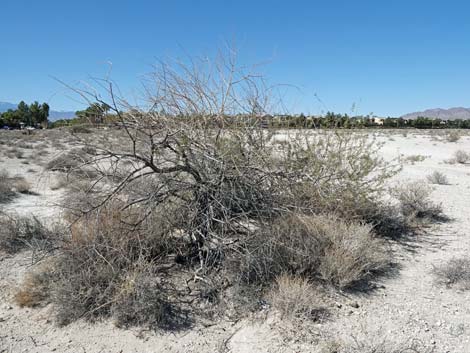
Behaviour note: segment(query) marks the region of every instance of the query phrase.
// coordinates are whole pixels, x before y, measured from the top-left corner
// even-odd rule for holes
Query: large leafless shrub
[[[125,325],[132,321],[169,325],[164,316],[182,312],[195,303],[216,303],[226,289],[239,283],[268,287],[279,274],[290,273],[329,283],[339,288],[348,288],[386,267],[387,260],[382,245],[371,228],[384,229],[390,217],[383,217],[385,182],[397,169],[386,164],[378,155],[378,145],[363,135],[337,132],[292,133],[263,129],[263,116],[280,107],[272,99],[274,90],[261,77],[235,65],[233,52],[214,61],[194,59],[188,63],[160,64],[146,82],[147,101],[144,109],[128,104],[110,81],[97,81],[106,94],[77,90],[84,98],[108,105],[115,116],[114,130],[74,135],[88,153],[70,168],[65,162],[62,168],[51,164],[51,169],[93,171],[69,197],[72,237],[57,259],[50,299],[59,309],[59,321],[66,322],[81,317],[92,318],[112,315]],[[151,292],[141,292],[146,287],[153,288]],[[319,216],[332,212],[336,216]]]

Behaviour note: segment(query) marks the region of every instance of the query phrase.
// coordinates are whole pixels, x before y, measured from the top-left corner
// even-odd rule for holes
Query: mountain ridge
[[[437,119],[448,120],[464,119],[465,120],[470,119],[470,108],[458,107],[455,107],[447,109],[439,108],[428,109],[423,111],[410,113],[401,116],[401,118],[406,119],[415,119],[418,117],[424,117]]]

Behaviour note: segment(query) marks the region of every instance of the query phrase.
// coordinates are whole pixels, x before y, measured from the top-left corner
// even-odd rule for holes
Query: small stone
[[[359,308],[360,307],[358,303],[357,302],[354,302],[350,303],[350,306],[354,308]]]

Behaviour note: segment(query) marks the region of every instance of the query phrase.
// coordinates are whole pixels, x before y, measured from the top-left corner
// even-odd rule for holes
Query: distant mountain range
[[[410,113],[402,116],[403,119],[414,119],[418,117],[424,117],[445,120],[465,119],[464,120],[470,119],[470,108],[456,107],[457,108],[444,109],[438,108],[434,109],[430,109],[419,112]]]
[[[67,119],[75,117],[75,112],[73,111],[59,111],[51,110],[49,113],[49,119],[50,121],[54,121],[62,119]],[[17,108],[17,104],[10,103],[6,102],[0,102],[0,113],[4,112],[10,109],[15,109]]]

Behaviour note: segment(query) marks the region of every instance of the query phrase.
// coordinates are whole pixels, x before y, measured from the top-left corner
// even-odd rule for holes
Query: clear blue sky
[[[73,84],[90,76],[104,76],[108,69],[107,61],[113,62],[113,77],[125,92],[132,95],[142,74],[148,73],[155,58],[166,56],[179,56],[185,52],[197,55],[209,53],[222,42],[235,40],[244,63],[270,62],[262,69],[272,82],[293,84],[300,88],[297,98],[289,98],[289,108],[294,112],[317,113],[327,109],[339,112],[350,112],[354,102],[359,113],[397,116],[408,112],[435,107],[470,106],[470,1],[375,0],[247,1],[110,0],[0,0],[0,101],[48,101],[54,110],[75,110],[81,106],[70,98],[71,93],[54,80],[52,76]],[[316,93],[324,105],[315,98]]]

